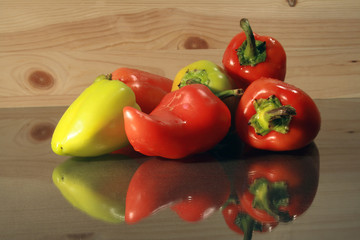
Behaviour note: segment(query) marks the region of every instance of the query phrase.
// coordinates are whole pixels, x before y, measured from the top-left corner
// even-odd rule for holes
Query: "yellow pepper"
[[[51,144],[52,150],[59,155],[82,156],[97,156],[111,152],[125,146],[129,143],[126,136],[124,128],[123,109],[126,106],[131,106],[140,109],[136,101],[134,92],[123,82],[116,80],[110,80],[104,75],[95,79],[95,82],[82,92],[78,98],[71,104],[59,121],[53,134]]]

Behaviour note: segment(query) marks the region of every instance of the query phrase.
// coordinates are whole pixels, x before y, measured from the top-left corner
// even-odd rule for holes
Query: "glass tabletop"
[[[143,156],[130,149],[94,158],[67,157],[54,154],[50,147],[52,133],[65,107],[0,109],[0,190],[0,239],[196,239],[311,239],[354,239],[360,226],[359,207],[360,198],[359,127],[360,113],[354,110],[359,103],[359,99],[316,100],[322,115],[322,128],[316,140],[305,148],[296,151],[276,153],[257,150],[247,147],[232,133],[211,151],[177,160]]]

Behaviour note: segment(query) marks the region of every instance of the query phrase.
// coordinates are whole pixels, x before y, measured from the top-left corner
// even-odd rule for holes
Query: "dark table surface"
[[[0,109],[0,239],[8,240],[25,239],[135,239],[241,239],[241,236],[230,229],[225,222],[221,210],[217,207],[224,199],[218,199],[217,206],[207,208],[203,219],[193,222],[184,220],[190,206],[185,206],[179,216],[171,205],[178,204],[183,196],[199,193],[205,191],[204,195],[216,198],[223,194],[229,194],[230,186],[235,186],[238,178],[237,172],[252,158],[244,155],[241,144],[222,147],[211,155],[217,157],[216,161],[207,160],[188,163],[169,161],[165,162],[158,159],[121,157],[104,161],[91,161],[99,171],[91,180],[104,178],[99,172],[117,172],[117,167],[122,171],[118,163],[126,165],[137,164],[133,170],[138,170],[153,161],[154,170],[146,183],[150,185],[162,178],[164,181],[158,187],[148,190],[151,199],[162,199],[163,207],[155,213],[145,217],[135,224],[128,224],[123,222],[111,223],[89,216],[89,212],[83,211],[71,204],[62,194],[52,180],[53,171],[63,163],[75,160],[68,157],[55,155],[50,148],[50,141],[54,127],[64,111],[65,107],[50,107],[46,108],[30,108]],[[267,153],[254,157],[270,159],[293,158],[297,161],[319,163],[318,180],[312,184],[317,187],[313,200],[304,213],[289,223],[281,223],[267,233],[255,233],[252,239],[355,239],[360,228],[360,163],[359,159],[360,149],[360,112],[358,108],[360,99],[333,99],[331,100],[316,100],[322,116],[322,128],[314,143],[302,151],[280,155]],[[174,169],[175,173],[162,175],[161,165],[183,167],[181,172]],[[65,172],[67,177],[87,167],[75,161],[72,171]],[[170,184],[176,174],[183,174],[183,181]],[[90,204],[93,200],[89,197],[78,202],[79,206]],[[217,171],[223,171],[228,178],[225,181]],[[83,181],[74,192],[82,191],[80,186],[88,184]],[[126,184],[129,179],[125,179],[118,184]],[[200,176],[200,180],[195,180],[196,176]],[[100,194],[111,194],[111,187],[109,192]],[[111,181],[102,185],[108,186]],[[108,204],[110,209],[115,205]],[[201,185],[207,184],[207,189]],[[131,174],[128,172],[121,175]]]

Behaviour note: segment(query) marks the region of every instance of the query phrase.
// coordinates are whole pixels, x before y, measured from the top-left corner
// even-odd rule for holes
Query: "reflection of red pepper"
[[[230,191],[230,184],[225,173],[220,164],[205,153],[204,155],[195,155],[188,158],[174,161],[157,158],[152,158],[142,164],[137,170],[133,176],[128,188],[126,203],[125,219],[127,223],[135,223],[165,207],[170,207],[183,219],[187,221],[198,221],[207,217],[222,206],[227,199]]]
[[[253,147],[266,150],[281,151],[300,149],[310,143],[317,135],[320,129],[321,121],[320,113],[316,105],[309,95],[297,87],[275,79],[263,78],[252,83],[246,90],[240,100],[236,114],[236,128],[239,135],[242,140]]]
[[[276,153],[256,151],[252,154],[248,154],[245,159],[245,167],[242,166],[237,177],[235,185],[236,191],[240,201],[245,211],[256,220],[261,222],[270,223],[280,221],[289,221],[305,212],[310,206],[315,196],[317,189],[319,177],[319,154],[315,144],[311,144],[305,148],[296,151]]]
[[[281,80],[284,80],[286,72],[286,55],[284,50],[280,43],[273,38],[266,36],[261,36],[253,33],[247,19],[242,19],[240,24],[244,31],[236,35],[231,41],[225,51],[223,58],[223,64],[226,71],[233,79],[236,83],[237,87],[245,89],[252,82],[262,77],[269,77]]]
[[[222,211],[222,214],[226,223],[230,229],[237,233],[244,235],[244,240],[248,240],[252,238],[253,231],[262,232],[267,232],[271,230],[279,224],[277,223],[267,224],[256,221],[246,213],[241,206],[241,204],[230,203],[224,207]]]
[[[138,151],[145,155],[154,156],[159,156],[172,159],[181,158],[191,154],[195,154],[209,150],[224,138],[230,128],[231,122],[230,112],[226,105],[216,96],[210,90],[207,86],[200,84],[192,84],[167,94],[160,103],[150,114],[146,114],[134,108],[124,108],[124,116],[125,130],[129,141],[136,151]]]
[[[164,96],[171,91],[173,81],[165,77],[147,72],[135,69],[127,68],[119,68],[112,73],[111,76],[113,80],[119,80],[123,82],[133,90],[136,96],[136,102],[140,107],[142,111],[146,113],[150,113],[159,103]]]

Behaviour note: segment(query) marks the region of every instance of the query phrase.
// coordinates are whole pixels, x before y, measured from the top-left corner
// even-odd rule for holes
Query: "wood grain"
[[[286,0],[268,1],[264,0],[256,1],[233,0],[219,1],[167,1],[163,0],[151,1],[76,1],[62,0],[50,3],[44,0],[28,1],[0,1],[0,85],[0,107],[43,106],[58,106],[69,105],[78,94],[99,74],[110,72],[119,67],[132,67],[163,75],[172,79],[179,69],[195,60],[208,59],[220,65],[225,47],[234,35],[240,32],[239,19],[243,17],[249,18],[253,28],[258,34],[269,35],[280,41],[286,50],[288,58],[288,68],[286,81],[302,88],[314,98],[331,98],[360,97],[360,14],[360,2],[355,0],[337,1],[318,0],[314,1],[299,0],[292,8]]]

